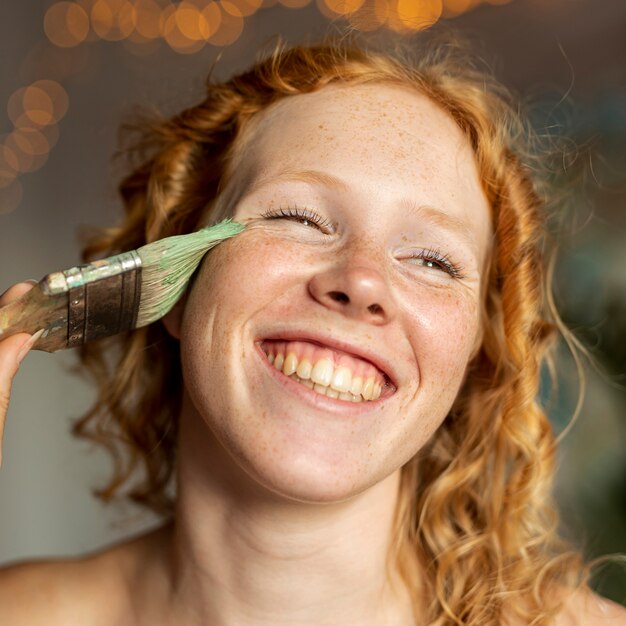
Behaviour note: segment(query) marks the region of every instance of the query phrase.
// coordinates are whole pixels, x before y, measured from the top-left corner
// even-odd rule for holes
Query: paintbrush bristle
[[[228,219],[213,226],[207,227],[193,233],[168,237],[143,246],[136,251],[142,260],[141,293],[139,308],[135,327],[141,327],[150,324],[165,315],[176,303],[182,295],[190,279],[206,252],[223,240],[239,233],[246,227]]]

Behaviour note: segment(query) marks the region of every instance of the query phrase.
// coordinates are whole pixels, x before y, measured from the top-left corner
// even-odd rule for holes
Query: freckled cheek
[[[220,245],[207,256],[195,281],[189,303],[192,308],[194,317],[206,317],[209,311],[215,310],[218,318],[237,318],[250,316],[260,307],[280,297],[282,290],[303,262],[299,257],[297,247],[277,242],[275,238],[263,237],[256,233],[244,234],[239,237]],[[197,323],[203,323],[198,318]]]
[[[462,376],[475,343],[478,326],[477,304],[462,298],[442,297],[435,301],[431,300],[422,303],[416,318],[416,326],[419,330],[416,336],[416,352],[422,363],[424,378],[428,379],[430,374],[438,378],[443,376],[449,379]]]

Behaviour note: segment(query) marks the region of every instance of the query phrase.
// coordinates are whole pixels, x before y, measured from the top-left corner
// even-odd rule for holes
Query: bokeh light
[[[9,147],[2,143],[0,143],[0,188],[8,187],[17,177],[19,169],[19,164],[18,159],[14,152]]]
[[[67,93],[63,86],[56,81],[44,79],[33,82],[32,87],[35,88],[40,89],[47,93],[51,100],[53,105],[52,116],[54,122],[57,123],[64,117],[67,112],[69,104],[69,98]]]
[[[244,17],[247,17],[252,15],[261,8],[263,4],[263,0],[229,0],[230,4],[234,5],[238,9],[240,14]]]
[[[230,45],[238,39],[243,31],[244,23],[243,17],[240,11],[235,4],[227,0],[220,0],[219,5],[221,12],[221,23],[217,30],[210,36],[209,41],[212,45],[223,47]]]
[[[411,31],[415,31],[424,29],[432,25],[438,21],[442,14],[442,0],[397,0],[395,7],[392,6],[388,19],[388,23],[392,29],[401,32],[406,30]]]
[[[207,40],[210,41],[213,36],[219,29],[222,21],[222,12],[216,1],[209,1],[202,10],[202,14],[208,27],[208,31]]]
[[[22,100],[25,117],[37,126],[46,126],[55,122],[54,115],[54,105],[51,97],[41,87],[32,85],[24,89]]]
[[[74,47],[82,43],[86,39],[89,32],[89,17],[83,8],[74,2],[62,1],[54,4],[48,9],[44,17],[44,31],[49,40],[55,45],[64,48]]]
[[[136,0],[134,6],[134,30],[131,36],[138,34],[146,40],[152,40],[161,36],[161,7],[153,0]]]
[[[48,153],[47,150],[40,154],[35,154],[28,137],[24,136],[23,129],[18,129],[8,134],[0,141],[7,150],[5,150],[5,159],[12,169],[19,173],[27,173],[36,171],[46,162]],[[35,149],[43,150],[44,146],[49,149],[47,142],[44,137],[44,142],[40,142],[34,141]]]
[[[58,123],[66,114],[69,104],[68,94],[59,82],[85,69],[89,60],[88,47],[79,44],[100,39],[113,42],[120,42],[135,55],[151,56],[165,43],[173,50],[182,54],[196,54],[208,43],[220,48],[236,43],[243,31],[245,19],[261,9],[280,5],[294,10],[309,6],[313,0],[117,0],[63,0],[52,3],[44,14],[44,31],[50,43],[36,45],[20,65],[20,74],[28,81],[39,78],[30,84],[15,91],[8,101],[7,112],[14,128],[12,132],[0,138],[0,213],[10,212],[18,205],[22,197],[21,174],[34,171],[43,165],[59,137]],[[362,31],[373,31],[385,27],[401,33],[408,33],[430,27],[442,17],[454,18],[482,4],[505,5],[512,0],[315,0],[319,11],[330,20],[341,18],[348,20],[352,28]]]
[[[7,143],[11,142],[23,154],[37,157],[45,155],[49,152],[50,146],[45,135],[36,129],[30,128],[16,128],[9,136]]]
[[[182,3],[181,6],[174,5],[170,5],[164,10],[161,18],[162,24],[162,36],[170,47],[177,52],[184,54],[192,54],[200,50],[206,43],[200,32],[201,28],[198,18],[201,16],[197,13],[194,14],[195,8],[188,8],[183,5],[188,3]],[[193,31],[194,37],[197,33],[198,38],[190,38],[181,28],[181,23],[187,31]],[[192,13],[196,18],[190,17]]]
[[[61,85],[55,81],[47,80],[39,80],[29,86],[16,90],[9,99],[7,106],[7,111],[9,118],[16,127],[22,127],[37,128],[48,127],[58,122],[66,114],[68,107],[68,99],[67,94]]]
[[[363,4],[365,0],[318,0],[318,5],[322,10],[327,9],[326,15],[330,17],[341,16],[346,16],[358,10]]]
[[[132,3],[127,0],[97,0],[93,5],[90,16],[91,18],[91,26],[95,33],[102,39],[109,41],[120,41],[129,37],[134,30],[136,21],[135,8]]]
[[[443,0],[443,17],[456,17],[468,11],[476,6],[482,0]]]
[[[358,10],[348,16],[349,22],[355,29],[366,32],[370,31],[374,31],[382,27],[386,22],[389,13],[388,0],[366,0]]]
[[[209,35],[209,25],[202,11],[196,6],[190,2],[183,1],[178,4],[172,16],[176,27],[184,37],[193,42],[206,41]]]

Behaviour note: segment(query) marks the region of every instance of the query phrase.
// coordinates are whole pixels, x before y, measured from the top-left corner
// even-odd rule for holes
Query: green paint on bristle
[[[182,295],[191,277],[207,251],[222,241],[240,233],[245,227],[240,224],[227,219],[215,225],[204,228],[194,233],[168,237],[139,248],[137,252],[142,259],[142,285],[138,317],[136,327],[142,327],[159,319],[169,312]]]

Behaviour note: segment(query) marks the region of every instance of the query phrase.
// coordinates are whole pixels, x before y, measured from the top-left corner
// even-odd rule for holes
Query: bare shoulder
[[[98,575],[86,560],[52,560],[16,564],[0,570],[0,623],[9,623],[14,626],[46,624],[80,623],[90,624],[90,605],[99,601],[100,591],[91,581]]]
[[[134,570],[153,533],[141,537],[112,546],[85,557],[66,559],[36,561],[14,564],[0,569],[0,624],[10,624],[14,626],[66,626],[71,623],[83,626],[111,626],[128,614],[131,583]]]
[[[581,589],[567,596],[564,603],[564,607],[556,620],[556,626],[626,626],[626,612],[625,608],[586,589]]]

